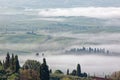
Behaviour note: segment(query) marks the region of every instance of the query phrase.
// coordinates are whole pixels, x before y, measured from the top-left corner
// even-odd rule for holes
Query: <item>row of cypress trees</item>
[[[18,56],[16,54],[15,57],[13,53],[11,57],[10,56],[9,51],[6,56],[5,62],[4,60],[2,64],[1,60],[0,63],[3,67],[3,70],[7,71],[11,71],[17,73],[19,71],[20,67],[19,60],[18,61]]]
[[[13,54],[12,55],[11,57],[9,53],[10,52],[8,52],[4,61],[2,63],[0,60],[0,66],[2,66],[4,71],[8,74],[10,74],[10,75],[14,73],[19,73],[20,67],[19,60],[18,61],[18,56]],[[50,74],[49,76],[50,71],[49,73],[49,68],[47,64],[46,60],[44,57],[43,62],[40,66],[40,70],[38,71],[40,74],[40,78],[38,79],[43,80],[50,80]],[[31,63],[31,62],[30,61],[30,63]],[[29,70],[29,67],[28,68]],[[21,74],[19,74],[19,75],[20,75]],[[0,78],[0,80],[1,80],[1,79]],[[21,79],[20,78],[20,80],[21,80]]]
[[[18,56],[13,54],[12,54],[11,58],[9,53],[8,52],[5,60],[4,62],[3,60],[3,64],[0,60],[0,65],[2,65],[4,70],[7,72],[8,71],[13,72],[11,73],[15,72],[13,73],[18,73],[20,69],[20,64],[19,63]],[[39,66],[40,70],[38,70],[39,74],[40,74],[40,78],[38,79],[43,80],[50,80],[50,74],[49,67],[48,66],[45,58],[43,58],[43,63]],[[81,68],[80,64],[78,64],[76,69],[72,71],[72,73],[70,75],[81,77],[87,77],[87,74],[85,73],[81,73]],[[31,64],[33,62],[29,61],[30,62],[30,65],[36,66],[33,64]],[[67,75],[69,75],[69,70],[67,70]],[[27,69],[29,69],[28,63],[27,65]]]

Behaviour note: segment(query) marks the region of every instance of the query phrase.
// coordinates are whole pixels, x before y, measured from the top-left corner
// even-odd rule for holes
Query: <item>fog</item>
[[[50,68],[54,70],[59,69],[63,71],[65,74],[67,69],[70,69],[70,73],[74,68],[75,70],[77,63],[81,64],[82,70],[82,72],[86,72],[91,75],[97,74],[95,75],[100,76],[102,76],[106,74],[109,75],[113,72],[115,71],[119,71],[120,69],[120,57],[116,53],[115,56],[111,56],[91,55],[67,55],[63,54],[67,49],[76,48],[86,47],[99,48],[104,48],[109,51],[118,53],[120,56],[120,37],[119,28],[120,22],[119,24],[120,18],[120,7],[74,7],[70,8],[46,8],[42,9],[40,8],[36,9],[24,8],[18,10],[15,8],[0,8],[0,15],[2,15],[17,16],[22,15],[24,18],[25,14],[31,18],[26,18],[22,21],[24,22],[24,20],[40,22],[38,21],[47,21],[59,23],[60,22],[69,21],[67,17],[77,17],[82,18],[79,16],[83,16],[87,18],[92,18],[103,20],[104,23],[101,23],[105,26],[101,26],[99,27],[104,27],[106,28],[101,28],[99,29],[104,31],[94,33],[95,30],[100,31],[95,28],[93,32],[88,29],[88,31],[81,33],[75,33],[71,31],[65,32],[52,32],[52,33],[45,31],[46,30],[35,32],[39,35],[43,35],[44,39],[37,37],[39,36],[33,35],[36,37],[32,38],[31,37],[25,38],[27,37],[26,35],[23,39],[21,38],[17,38],[18,35],[14,34],[1,35],[0,40],[0,60],[6,59],[5,58],[5,53],[9,52],[12,53],[18,54],[21,66],[23,65],[26,60],[30,59],[37,60],[41,62],[42,62],[43,56],[42,58],[41,53],[45,53],[45,57]],[[109,26],[119,26],[114,29],[113,28],[109,29]],[[1,19],[1,23],[4,22],[8,22],[2,18]],[[37,52],[40,53],[40,57],[35,55]],[[19,18],[18,21],[19,25],[24,23],[20,23],[21,17],[19,21]],[[8,36],[14,36],[12,37],[14,38],[8,38]],[[97,26],[92,26],[92,28],[96,27]],[[54,28],[54,23],[52,24]],[[21,42],[20,39],[24,41]],[[68,23],[63,23],[66,24],[70,24]],[[25,25],[23,25],[23,29]],[[74,26],[73,24],[73,28],[74,30]],[[112,29],[113,29],[113,32],[112,33]],[[52,27],[51,24],[50,27]],[[63,17],[58,17],[61,16]],[[33,27],[35,26],[34,24]],[[15,36],[12,35],[17,35]]]
[[[119,19],[120,17],[120,13],[119,15],[120,11],[120,7],[80,7],[64,8],[39,8],[33,9],[35,8],[31,9],[33,8],[25,8],[21,9],[11,8],[6,7],[4,8],[0,8],[0,12],[1,12],[0,14],[11,15],[20,15],[18,14],[23,15],[36,15],[36,16],[38,15],[42,17],[54,17],[63,16],[67,17],[72,16],[81,16],[94,18],[105,19],[111,19],[115,20],[113,19]]]
[[[39,11],[39,15],[42,16],[83,16],[87,17],[100,18],[106,19],[107,18],[120,18],[120,13],[119,15],[120,11],[120,8],[118,7],[79,7],[75,8],[60,8],[50,9],[52,8],[48,9],[50,8],[46,9],[42,9]]]
[[[66,72],[67,71],[65,70],[70,69],[70,73],[73,69],[76,69],[76,66],[78,63],[81,64],[82,72],[86,72],[90,74],[91,75],[95,74],[99,76],[104,76],[102,75],[108,74],[106,75],[110,74],[115,71],[119,71],[120,69],[120,62],[119,57],[113,57],[97,56],[92,55],[90,56],[77,56],[73,55],[75,56],[71,55],[55,55],[57,56],[53,55],[46,55],[45,57],[47,60],[48,65],[49,63],[49,68],[53,69],[54,70],[59,69],[63,71],[65,74]],[[33,55],[29,56],[27,54],[24,58],[24,56],[20,56],[20,60],[24,62],[25,60],[30,59],[34,59],[39,61],[42,62],[42,57],[40,56],[36,57],[38,56]]]
[[[31,53],[35,52],[39,52],[43,51],[48,52],[52,54],[53,53],[57,53],[55,54],[59,53],[61,54],[64,50],[72,48],[80,48],[84,46],[87,47],[100,48],[104,48],[110,51],[111,52],[118,52],[119,54],[120,50],[120,34],[118,33],[97,33],[95,34],[91,33],[87,34],[89,33],[74,34],[69,32],[63,33],[65,32],[61,33],[50,33],[42,32],[44,33],[40,33],[45,35],[48,36],[48,35],[52,37],[51,39],[46,41],[46,37],[41,43],[36,42],[36,40],[32,39],[33,41],[32,43],[28,42],[22,43],[24,42],[20,42],[14,43],[15,42],[10,42],[10,40],[6,41],[3,44],[1,41],[0,46],[0,50],[3,50],[8,51],[12,50],[14,54],[14,50],[17,51],[26,51]],[[63,39],[67,39],[67,41],[65,40]],[[4,39],[3,37],[3,39],[2,42]],[[64,40],[61,40],[62,39]],[[61,41],[63,42],[60,42]]]

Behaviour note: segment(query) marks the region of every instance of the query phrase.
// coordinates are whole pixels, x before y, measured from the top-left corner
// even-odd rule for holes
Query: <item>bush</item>
[[[38,71],[27,69],[23,70],[20,70],[20,80],[40,80],[40,79],[39,76],[40,78]]]
[[[57,70],[53,73],[56,74],[62,74],[64,73],[60,70]]]
[[[39,62],[35,60],[27,60],[23,66],[23,69],[31,69],[36,71],[40,71],[40,66],[41,66],[40,62]]]

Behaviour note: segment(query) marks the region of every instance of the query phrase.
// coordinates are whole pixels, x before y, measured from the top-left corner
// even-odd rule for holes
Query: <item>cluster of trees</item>
[[[68,76],[72,76],[83,77],[87,77],[87,73],[84,72],[84,73],[81,72],[81,68],[80,64],[77,64],[77,68],[75,69],[70,73],[68,68],[67,71],[66,75]],[[57,75],[61,74],[65,74],[60,70],[54,70],[56,71],[52,74],[59,74]]]
[[[13,74],[18,73],[19,73],[20,66],[19,62],[18,57],[17,55],[12,54],[12,56],[10,56],[9,51],[6,56],[5,61],[3,59],[3,62],[0,61],[0,68],[1,66],[0,71],[0,79],[7,80],[10,76],[11,74],[13,77]]]
[[[20,71],[20,80],[49,80],[50,78],[50,74],[49,76],[50,73],[49,68],[47,64],[46,60],[44,57],[42,65],[40,62],[33,60],[27,60],[23,66]]]
[[[110,76],[112,80],[120,80],[120,71],[116,71],[118,72],[111,73],[113,74]]]
[[[16,54],[15,57],[13,53],[11,57],[10,56],[8,51],[5,61],[1,62],[0,60],[0,66],[3,68],[1,69],[9,72],[13,72],[17,73],[19,71],[20,67],[19,60],[18,61],[18,56]]]
[[[20,80],[40,80],[40,66],[41,66],[40,62],[33,60],[27,60],[24,64],[20,71]]]
[[[65,52],[68,53],[107,53],[108,55],[109,51],[110,50],[106,50],[103,48],[94,48],[88,47],[90,48],[81,47],[83,48],[73,48]]]
[[[66,75],[64,75],[64,73],[60,70],[55,70],[55,71],[53,74],[51,68],[49,71],[49,66],[48,66],[45,58],[43,58],[43,60],[42,65],[39,61],[33,60],[28,60],[24,63],[22,67],[20,67],[19,60],[18,61],[18,56],[13,54],[12,55],[11,57],[9,53],[8,52],[5,59],[2,63],[0,60],[0,80],[77,80],[75,79],[80,80],[93,80],[89,78],[87,74],[88,73],[83,72],[85,73],[82,73],[80,64],[77,64],[76,70],[75,68],[71,73],[68,68],[67,71]],[[111,76],[113,80],[119,80],[120,78],[120,72],[115,72],[115,73],[111,75],[113,76]]]
[[[6,61],[1,62],[0,60],[0,80],[50,80],[50,75],[49,75],[50,73],[49,68],[48,66],[45,58],[44,57],[43,62],[41,65],[40,62],[33,60],[27,60],[22,67],[20,67],[19,60],[18,61],[18,57],[16,54],[15,57],[13,53],[11,57],[10,58],[10,54],[8,52],[5,60]]]
[[[64,73],[60,70],[56,70],[53,74],[51,68],[50,71],[45,58],[43,58],[43,60],[42,65],[39,61],[33,60],[27,60],[22,67],[20,67],[19,60],[18,61],[18,56],[13,54],[12,55],[11,57],[9,53],[8,52],[5,59],[2,63],[0,60],[0,80],[77,80],[75,79],[80,80],[93,80],[87,76],[87,73],[83,72],[85,73],[82,73],[80,64],[77,64],[76,70],[75,68],[70,74],[69,69],[67,69],[67,73],[65,76]],[[119,80],[120,78],[120,72],[116,72],[112,74],[111,78],[114,80]]]
[[[84,73],[81,72],[81,68],[80,64],[77,64],[77,68],[72,71],[72,73],[69,73],[69,68],[67,71],[67,75],[69,75],[81,77],[87,77],[87,73],[84,72]]]

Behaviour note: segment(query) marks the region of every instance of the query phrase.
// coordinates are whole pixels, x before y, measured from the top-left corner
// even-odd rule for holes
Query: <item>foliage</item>
[[[52,69],[50,69],[49,73],[52,74]]]
[[[81,67],[79,63],[77,66],[77,69],[75,69],[72,71],[73,72],[69,74],[73,76],[83,77],[87,77],[87,73],[83,72],[85,73],[81,73]]]
[[[41,66],[40,62],[39,62],[35,60],[27,60],[23,66],[24,69],[31,69],[39,72],[40,70],[40,66]]]
[[[11,58],[8,51],[5,61],[5,63],[3,60],[3,66],[5,70],[5,71],[10,72],[17,72],[15,73],[19,72],[20,66],[19,62],[18,57],[16,54],[14,58],[14,56],[13,53]]]
[[[93,80],[89,77],[81,77],[69,75],[57,74],[51,74],[51,77],[55,79],[52,80],[56,79],[54,80]]]
[[[14,59],[15,61],[14,56],[14,54],[12,54],[11,60],[10,64],[11,62],[10,66],[11,70],[14,70],[15,68]]]
[[[43,62],[41,65],[39,61],[32,60],[28,60],[24,63],[23,68],[20,69],[20,65],[19,62],[18,57],[16,54],[14,57],[13,53],[11,58],[8,52],[5,60],[5,63],[3,60],[3,64],[0,60],[0,80],[51,80],[49,79],[54,80],[93,80],[89,77],[87,77],[87,73],[81,73],[81,68],[80,64],[78,64],[76,69],[73,70],[71,74],[69,74],[69,68],[67,71],[67,75],[64,75],[62,71],[60,70],[56,70],[52,75],[52,71],[50,68],[50,71],[48,66],[45,58],[44,57]],[[112,80],[120,80],[120,72],[116,72],[111,75]]]
[[[74,69],[70,75],[75,76],[76,76],[76,70]]]
[[[46,59],[44,57],[43,62],[40,67],[40,79],[43,80],[49,80],[50,76],[49,73],[49,69],[46,62]]]
[[[69,69],[67,69],[67,75],[69,75]]]
[[[28,69],[22,69],[24,70],[20,70],[20,80],[40,80],[39,72],[34,70]]]
[[[60,80],[74,80],[68,77],[67,78],[65,77]]]
[[[15,65],[15,72],[18,72],[20,68],[19,59],[18,61],[18,56],[16,54],[14,63]]]
[[[64,73],[60,70],[57,70],[53,73],[56,74],[62,74]]]
[[[11,76],[8,76],[8,80],[19,80],[19,74],[18,73],[14,73],[16,74],[12,74]]]
[[[1,80],[6,80],[6,79],[9,80],[17,80],[20,78],[18,76],[20,75],[18,74],[19,72],[20,67],[18,57],[17,55],[14,57],[13,53],[11,58],[8,51],[5,61],[5,63],[3,60],[3,64],[0,60],[0,80],[3,79]],[[9,79],[7,79],[7,78],[8,78]]]
[[[112,79],[113,80],[120,80],[120,71],[112,73],[111,77]]]
[[[77,68],[76,75],[79,76],[81,76],[81,68],[79,63],[77,66]]]
[[[8,51],[6,58],[4,68],[6,69],[10,67],[10,56]]]

